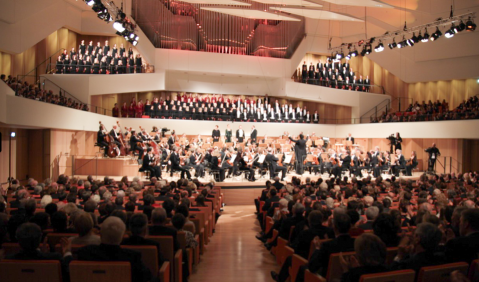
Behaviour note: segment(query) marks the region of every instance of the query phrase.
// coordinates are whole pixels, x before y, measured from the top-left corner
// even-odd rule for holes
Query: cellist
[[[106,140],[107,131],[105,130],[104,126],[100,123],[99,130],[97,134],[97,145],[104,150],[104,156],[107,157],[107,149],[109,144],[108,143]]]

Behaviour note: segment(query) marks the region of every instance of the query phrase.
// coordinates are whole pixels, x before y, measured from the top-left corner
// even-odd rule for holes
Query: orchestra
[[[122,132],[119,122],[109,132],[100,121],[96,145],[103,149],[105,157],[136,157],[141,167],[140,171],[150,171],[150,177],[161,178],[161,172],[164,168],[172,176],[174,172],[182,172],[180,177],[190,179],[191,175],[202,178],[208,175],[213,175],[217,181],[223,181],[227,178],[238,176],[244,172],[244,178],[250,181],[256,181],[258,175],[262,177],[268,172],[271,179],[278,175],[283,180],[288,173],[294,172],[298,175],[303,175],[305,171],[317,175],[329,174],[329,177],[341,178],[345,174],[359,178],[371,175],[376,178],[386,172],[397,177],[401,171],[406,176],[412,176],[412,170],[418,166],[416,151],[411,152],[411,156],[408,160],[402,154],[402,149],[396,149],[395,154],[391,154],[387,151],[381,151],[379,145],[369,151],[357,144],[348,144],[355,142],[350,133],[344,140],[347,145],[329,143],[329,138],[300,133],[296,137],[286,132],[277,138],[257,137],[257,131],[254,125],[248,137],[239,125],[234,137],[229,124],[223,136],[216,125],[211,137],[199,135],[190,137],[185,134],[177,135],[173,129],[169,136],[162,136],[163,131],[154,126],[150,132],[141,127],[138,131],[128,127]],[[434,155],[430,158],[436,158],[438,154],[434,143],[427,151]]]

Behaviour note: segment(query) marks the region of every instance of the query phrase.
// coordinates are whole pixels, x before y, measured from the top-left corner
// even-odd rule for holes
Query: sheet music
[[[264,162],[266,155],[260,155],[258,161],[258,163],[264,163]]]
[[[285,158],[284,163],[287,164],[291,163],[292,158],[292,154],[290,155],[286,155]]]
[[[234,162],[235,159],[237,155],[236,154],[232,154],[231,157],[230,161],[233,162]]]

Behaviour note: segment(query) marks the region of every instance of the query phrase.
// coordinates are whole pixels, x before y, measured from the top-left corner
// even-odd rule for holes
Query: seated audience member
[[[198,246],[198,242],[197,242],[193,233],[189,231],[183,229],[184,226],[186,221],[184,215],[180,213],[178,213],[173,216],[171,221],[176,230],[179,231],[185,232],[186,238],[186,247],[189,248],[195,248]]]
[[[340,258],[343,269],[345,268],[348,270],[341,277],[341,282],[359,282],[361,275],[368,274],[379,273],[388,271],[388,269],[385,265],[386,255],[387,254],[386,245],[382,242],[380,238],[373,234],[365,233],[357,238],[354,243],[355,256],[350,256],[349,262],[342,257]]]
[[[379,208],[374,206],[370,206],[366,211],[366,216],[367,220],[366,223],[359,225],[358,227],[364,230],[372,230],[374,221],[377,217],[379,214]]]
[[[177,240],[177,231],[174,229],[170,227],[166,226],[167,220],[166,212],[164,208],[157,208],[152,211],[151,220],[152,225],[149,228],[149,235],[154,236],[172,236],[173,238],[175,251],[179,249],[179,244]]]
[[[459,232],[460,236],[455,238],[452,231],[448,230],[447,236],[450,240],[446,243],[445,250],[446,258],[452,262],[459,262],[464,261],[469,263],[478,258],[477,255],[479,252],[479,209],[474,208],[464,210],[461,214],[459,228]]]
[[[438,247],[442,238],[442,234],[438,227],[430,223],[420,223],[414,232],[413,236],[405,236],[401,242],[398,249],[398,253],[391,266],[391,270],[411,269],[416,271],[416,275],[422,267],[444,264],[446,261],[443,253],[438,252]]]
[[[187,198],[183,198],[181,202],[181,204],[176,207],[175,214],[180,213],[178,214],[182,214],[185,218],[185,221],[184,228],[191,231],[194,235],[196,231],[195,223],[190,220],[189,219],[189,210],[188,206],[190,202],[189,201]]]
[[[162,255],[160,250],[160,246],[158,242],[145,238],[148,234],[148,219],[146,215],[140,213],[136,213],[131,216],[129,223],[129,231],[131,232],[131,236],[123,240],[122,245],[149,246],[153,246],[157,247],[159,265],[161,266],[165,260]]]
[[[78,236],[70,238],[72,245],[99,245],[101,242],[100,237],[92,232],[94,224],[92,217],[93,216],[88,213],[81,211],[75,217],[74,225],[75,229],[78,234]]]
[[[40,246],[43,236],[41,228],[37,224],[31,223],[23,223],[16,231],[16,239],[17,239],[21,249],[19,253],[8,255],[5,257],[6,259],[21,260],[59,260],[62,265],[62,274],[64,277],[68,277],[68,264],[72,259],[69,241],[65,238],[61,240],[62,254],[49,252],[45,243],[42,247],[45,251],[40,251]]]
[[[385,213],[381,213],[375,220],[372,225],[372,229],[375,235],[379,237],[386,245],[388,247],[397,247],[399,243],[400,237],[399,239],[398,233],[400,232],[400,228],[395,219],[392,215]]]
[[[53,230],[54,233],[75,233],[76,231],[72,228],[68,227],[68,219],[67,214],[63,211],[56,211],[51,217],[51,223]]]
[[[122,220],[113,216],[106,219],[101,226],[101,245],[92,245],[86,246],[78,250],[78,260],[85,261],[123,261],[130,262],[131,268],[131,281],[136,282],[145,282],[151,280],[151,273],[141,260],[141,253],[132,250],[120,248],[120,244],[126,231],[126,227]]]

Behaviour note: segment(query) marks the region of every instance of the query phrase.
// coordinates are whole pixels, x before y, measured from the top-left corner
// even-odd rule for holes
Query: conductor
[[[434,171],[435,165],[437,158],[437,157],[441,155],[439,149],[437,148],[435,143],[433,143],[432,146],[424,150],[429,154],[428,163],[428,171]]]
[[[290,137],[292,136],[288,136],[291,141],[295,143],[295,147],[296,165],[296,173],[302,175],[304,170],[303,166],[304,158],[305,160],[307,154],[306,151],[306,143],[308,139],[308,136],[305,140],[303,135],[302,132],[299,136],[300,138],[299,140],[295,140]]]

